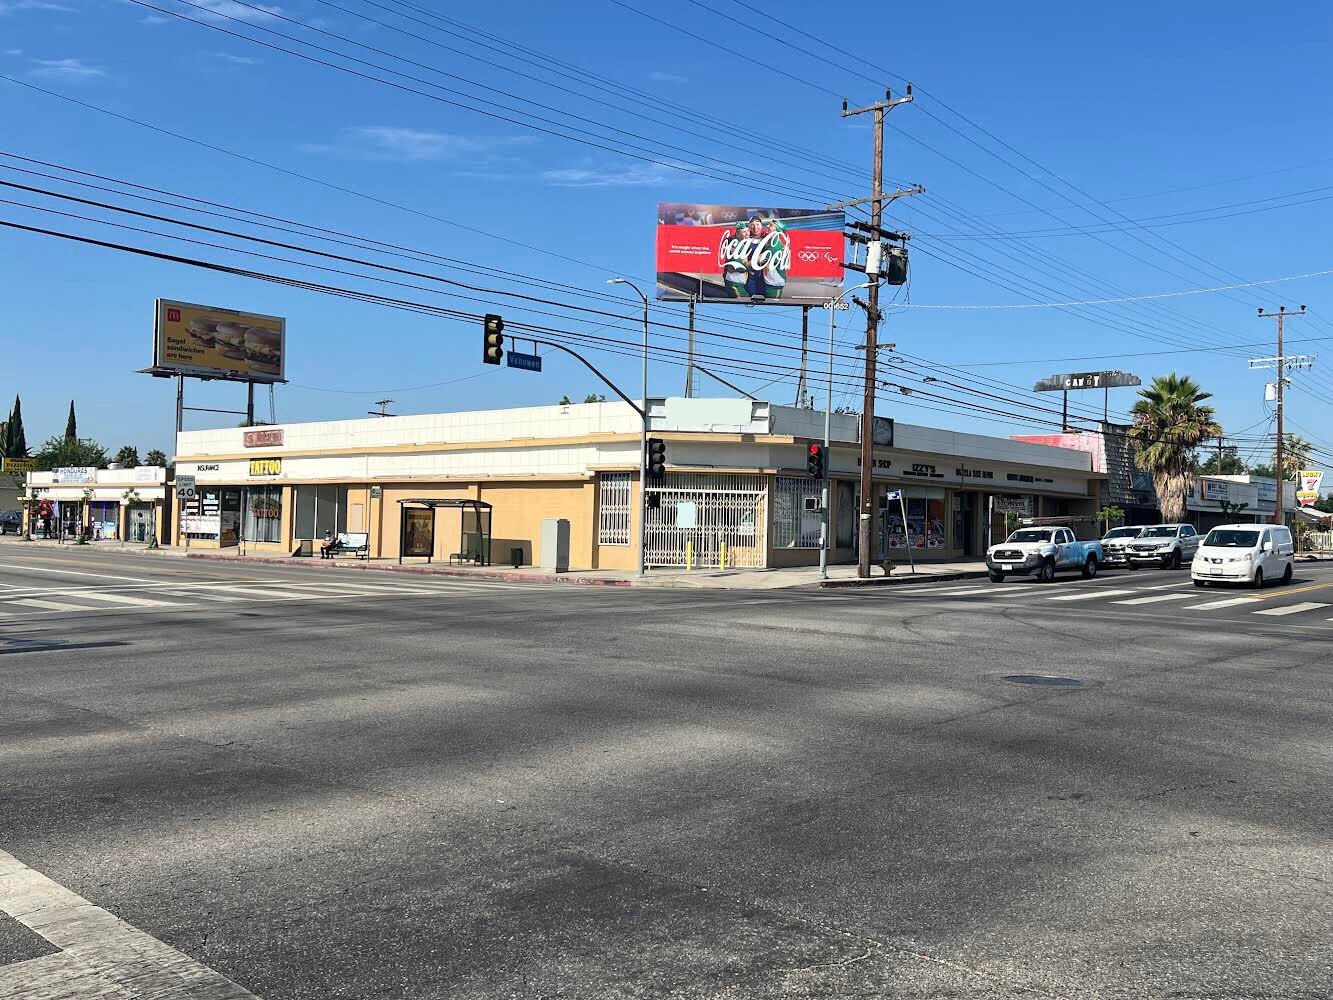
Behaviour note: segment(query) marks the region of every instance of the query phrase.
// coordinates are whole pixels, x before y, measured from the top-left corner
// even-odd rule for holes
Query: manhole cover
[[[1078,686],[1083,683],[1080,679],[1060,676],[1027,674],[1005,675],[1002,680],[1009,683],[1045,686]]]

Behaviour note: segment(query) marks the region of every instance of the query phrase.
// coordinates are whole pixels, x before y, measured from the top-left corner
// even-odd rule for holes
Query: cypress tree
[[[69,410],[66,429],[65,428],[64,439],[68,441],[73,441],[77,440],[77,427],[74,400],[71,400]]]

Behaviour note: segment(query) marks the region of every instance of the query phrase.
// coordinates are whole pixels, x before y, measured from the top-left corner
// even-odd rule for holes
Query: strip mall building
[[[615,402],[181,432],[175,474],[195,476],[199,494],[173,517],[177,543],[203,548],[242,544],[256,551],[311,553],[326,531],[367,533],[371,558],[467,556],[471,539],[480,538],[479,510],[490,512],[490,560],[505,564],[517,548],[524,563],[540,563],[543,520],[568,520],[570,567],[633,569],[639,518],[640,417],[627,404]],[[806,445],[823,437],[824,413],[751,400],[662,398],[649,400],[650,434],[667,442],[667,475],[649,482],[646,559],[649,566],[714,565],[775,567],[818,562],[820,481],[806,474]],[[981,554],[991,533],[1002,533],[1004,510],[1031,516],[1092,515],[1103,478],[1087,451],[881,421],[876,424],[874,556],[906,561],[908,540],[917,559],[940,559]],[[830,453],[833,560],[854,562],[859,491],[858,417],[834,414]],[[906,532],[899,502],[886,500],[891,490],[903,490]]]

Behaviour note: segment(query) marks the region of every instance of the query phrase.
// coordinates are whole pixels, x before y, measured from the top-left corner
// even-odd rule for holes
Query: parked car
[[[1036,575],[1041,582],[1053,580],[1057,571],[1079,570],[1086,579],[1095,576],[1103,559],[1102,547],[1099,541],[1078,541],[1073,530],[1066,527],[1033,527],[1017,529],[1003,542],[993,546],[987,551],[986,560],[991,582],[1002,582],[1007,575]]]
[[[1249,523],[1224,525],[1213,528],[1203,540],[1191,564],[1191,576],[1195,585],[1201,587],[1214,583],[1243,583],[1260,589],[1267,581],[1276,580],[1286,585],[1292,580],[1295,548],[1290,529],[1285,526]]]
[[[6,511],[0,512],[0,535],[9,534],[13,534],[17,535],[22,533],[22,517],[19,511]]]
[[[1129,558],[1128,549],[1129,541],[1138,537],[1142,531],[1142,526],[1124,526],[1110,529],[1101,539],[1104,563],[1108,566],[1127,566],[1131,568],[1136,568],[1134,564]]]
[[[1160,524],[1143,528],[1138,537],[1127,545],[1128,554],[1132,564],[1156,564],[1163,568],[1177,569],[1193,558],[1199,545],[1199,536],[1191,524]]]

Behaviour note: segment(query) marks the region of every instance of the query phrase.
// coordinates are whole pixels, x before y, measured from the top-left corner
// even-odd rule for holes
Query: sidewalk
[[[972,578],[985,575],[985,566],[980,560],[919,564],[914,575],[908,566],[897,567],[888,578],[878,566],[873,566],[871,579],[858,580],[854,565],[829,566],[829,580],[821,581],[816,566],[778,569],[650,569],[641,580],[632,571],[610,570],[577,570],[558,574],[529,565],[515,569],[503,564],[486,567],[441,565],[413,559],[401,565],[394,559],[363,560],[343,558],[333,560],[272,554],[240,554],[239,550],[190,551],[181,547],[160,547],[154,550],[138,543],[96,542],[83,546],[57,540],[6,538],[4,543],[62,550],[70,554],[104,552],[132,553],[150,557],[203,559],[216,561],[272,564],[294,569],[380,571],[476,579],[565,585],[744,590],[767,590],[800,587],[849,587],[909,585],[913,583]]]

